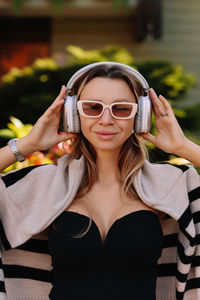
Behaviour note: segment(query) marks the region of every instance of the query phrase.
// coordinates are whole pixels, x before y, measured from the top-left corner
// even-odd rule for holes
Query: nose
[[[109,125],[114,123],[114,121],[110,111],[109,108],[106,108],[103,113],[103,114],[100,118],[99,122],[101,123],[99,124],[105,125]]]

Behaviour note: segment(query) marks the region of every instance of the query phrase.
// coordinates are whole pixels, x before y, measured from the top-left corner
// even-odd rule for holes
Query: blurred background
[[[137,68],[143,75],[158,94],[162,94],[170,101],[180,124],[185,132],[191,139],[200,144],[200,11],[200,0],[55,0],[0,0],[0,141],[1,146],[5,145],[8,139],[14,137],[21,137],[29,131],[32,125],[53,100],[58,93],[62,84],[65,84],[75,71],[86,64],[99,61],[111,60],[121,62]],[[168,160],[173,158],[148,144],[151,161],[157,161]],[[51,153],[48,159],[53,159],[63,154],[60,148],[56,155]],[[42,163],[42,158],[47,157],[45,152],[38,159],[38,163]],[[156,133],[153,120],[152,132]]]

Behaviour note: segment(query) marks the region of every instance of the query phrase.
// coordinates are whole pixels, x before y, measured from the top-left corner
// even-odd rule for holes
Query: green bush
[[[190,129],[190,133],[187,134],[191,134],[191,131],[196,137],[196,138],[200,139],[200,104],[196,104],[194,105],[189,106],[185,108],[184,109],[184,110],[186,117],[182,119],[179,120],[179,122],[182,128],[186,130]]]
[[[39,117],[56,97],[59,92],[61,85],[66,84],[70,77],[80,68],[90,63],[101,61],[114,61],[124,63],[138,69],[146,79],[151,87],[153,87],[158,94],[163,94],[165,97],[174,101],[184,97],[189,89],[194,85],[195,79],[192,74],[186,74],[181,66],[174,65],[167,61],[162,61],[156,60],[152,61],[135,62],[134,58],[125,48],[116,46],[108,46],[102,49],[85,50],[73,45],[67,47],[68,58],[68,62],[65,66],[61,67],[51,58],[41,59],[37,59],[33,64],[22,69],[13,69],[2,78],[2,82],[0,86],[0,103],[1,107],[0,114],[0,128],[5,128],[11,115],[19,119],[24,123],[29,123],[34,124]],[[180,117],[184,117],[183,111],[177,109],[176,114]],[[6,141],[0,142],[4,144]],[[153,129],[155,133],[155,127]]]
[[[136,67],[144,76],[152,87],[159,93],[164,94],[166,98],[170,98],[174,100],[178,99],[184,95],[194,82],[194,77],[190,74],[186,74],[181,70],[177,76],[177,67],[168,62],[158,61],[147,61],[139,63],[135,63],[131,54],[125,48],[114,46],[108,46],[101,50],[91,50],[87,51],[75,46],[69,46],[67,49],[69,57],[69,64],[63,67],[59,67],[53,59],[37,59],[34,64],[23,69],[13,69],[2,78],[2,83],[0,86],[0,102],[1,106],[0,115],[0,128],[6,127],[10,114],[18,118],[24,123],[34,123],[38,118],[54,99],[58,93],[62,84],[66,84],[75,71],[85,65],[94,62],[108,60],[120,62]],[[170,84],[169,78],[175,78]]]
[[[193,74],[189,73],[184,73],[184,68],[180,65],[174,65],[168,61],[158,60],[150,60],[135,64],[139,72],[144,75],[148,82],[150,86],[154,88],[158,95],[163,94],[167,98],[173,100],[177,100],[181,99],[186,96],[187,91],[193,87],[195,83],[195,78]]]

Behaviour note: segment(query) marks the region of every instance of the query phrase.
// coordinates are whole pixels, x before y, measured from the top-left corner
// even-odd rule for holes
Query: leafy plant
[[[158,94],[163,94],[168,98],[172,100],[178,100],[183,98],[186,94],[188,90],[189,90],[195,85],[196,81],[194,74],[189,73],[185,73],[183,66],[179,65],[174,65],[168,61],[164,60],[148,60],[136,64],[136,68],[137,66],[139,72],[144,75],[148,82],[150,86],[154,88]]]
[[[64,4],[67,2],[69,2],[69,0],[50,0],[50,6],[53,11],[57,14],[60,14],[61,16],[64,6]],[[18,15],[21,13],[23,6],[29,0],[12,0],[12,2],[11,3],[15,13]],[[119,9],[122,7],[127,8],[125,9],[129,8],[130,4],[130,1],[128,0],[113,0],[111,1],[113,5],[113,9]]]
[[[126,64],[131,66],[134,62],[134,58],[124,47],[120,47],[115,45],[109,45],[104,47],[103,49],[85,50],[77,46],[71,45],[70,45],[66,47],[66,51],[70,54],[69,59],[69,63],[72,65],[82,65],[82,64],[86,65],[94,62],[113,61]]]
[[[1,137],[9,139],[14,138],[20,138],[26,135],[32,129],[32,125],[31,124],[27,124],[25,125],[18,119],[12,116],[9,118],[11,122],[9,123],[8,124],[8,128],[0,130],[0,135]]]
[[[13,170],[35,165],[50,164],[55,164],[57,163],[57,159],[65,154],[64,150],[62,148],[61,144],[59,144],[52,147],[52,148],[45,152],[37,151],[26,156],[26,160],[23,162],[16,162],[4,170],[4,173]],[[30,124],[24,124],[18,119],[12,116],[10,118],[11,123],[8,123],[8,128],[2,129],[0,131],[0,137],[2,137],[6,139],[16,138],[20,138],[26,135],[31,130],[33,126]]]
[[[34,124],[44,111],[52,102],[59,92],[60,86],[66,83],[75,72],[82,67],[90,63],[101,61],[114,61],[124,63],[137,69],[146,79],[151,87],[155,89],[158,94],[163,94],[166,98],[171,100],[172,106],[178,100],[184,97],[189,89],[195,84],[195,79],[194,75],[186,73],[182,67],[173,64],[168,61],[150,60],[137,63],[131,53],[125,48],[114,45],[109,45],[101,49],[86,50],[70,44],[66,49],[67,53],[67,64],[60,67],[53,58],[37,59],[33,64],[22,69],[13,69],[2,77],[2,83],[0,86],[0,102],[1,106],[0,115],[0,128],[4,128],[7,124],[10,115],[14,115],[25,123],[29,123]],[[152,145],[148,145],[150,153],[155,161],[159,160],[168,159],[168,155],[161,152]],[[185,119],[188,116],[180,109],[173,109],[179,120]],[[152,133],[156,133],[155,122],[153,119]],[[8,132],[4,131],[4,138]]]

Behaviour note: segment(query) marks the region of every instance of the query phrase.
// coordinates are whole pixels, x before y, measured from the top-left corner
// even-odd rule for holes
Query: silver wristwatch
[[[10,140],[9,139],[8,144],[11,150],[15,156],[16,158],[19,162],[23,162],[25,159],[25,158],[20,152],[17,147],[16,142],[16,141],[19,139],[15,138]]]

